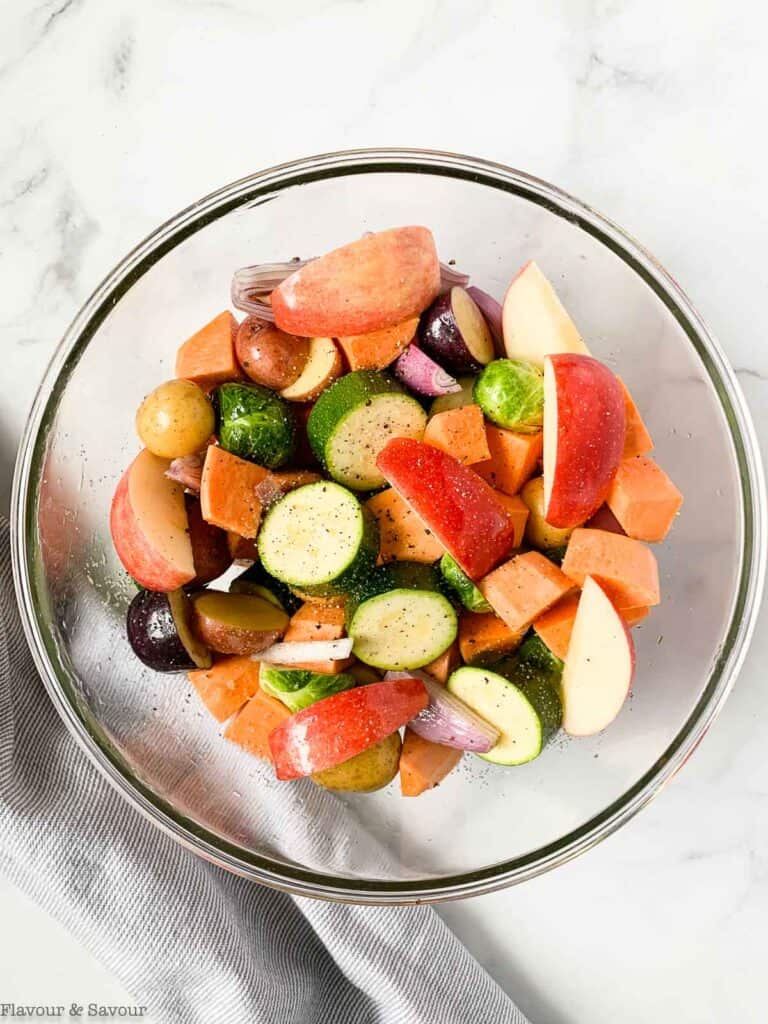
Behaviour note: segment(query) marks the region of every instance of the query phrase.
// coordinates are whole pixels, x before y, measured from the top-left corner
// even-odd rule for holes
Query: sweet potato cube
[[[191,380],[206,388],[228,381],[239,379],[241,375],[235,354],[234,343],[238,325],[233,315],[228,311],[223,311],[199,331],[188,339],[178,350],[175,371],[178,378]]]
[[[352,371],[360,369],[383,369],[392,363],[414,338],[419,322],[418,316],[406,320],[394,326],[365,334],[343,336],[336,338]]]
[[[224,721],[229,718],[245,704],[259,690],[259,664],[247,656],[235,656],[222,659],[208,669],[189,671],[188,677],[204,704],[218,721]]]
[[[543,432],[528,434],[517,433],[503,428],[487,425],[486,434],[490,455],[488,460],[473,464],[472,468],[494,488],[511,496],[516,495],[529,478],[534,474],[542,454],[543,440]]]
[[[513,652],[522,641],[525,630],[511,630],[503,620],[493,613],[479,613],[463,612],[460,617],[459,626],[459,646],[462,659],[465,663],[473,665],[487,665]]]
[[[607,497],[606,502],[626,534],[632,538],[649,542],[662,541],[666,536],[683,501],[683,496],[661,467],[646,455],[638,455],[621,462]]]
[[[491,457],[487,439],[484,417],[479,405],[472,404],[463,407],[444,411],[431,417],[428,423],[423,437],[423,441],[448,453],[464,464],[472,464],[486,461]]]
[[[461,759],[462,751],[427,740],[406,728],[399,765],[402,796],[415,797],[436,786],[449,774]]]
[[[587,575],[594,576],[604,587],[618,609],[641,606],[654,606],[660,602],[660,591],[657,561],[651,549],[639,541],[623,535],[597,529],[577,528],[570,538],[562,566],[563,572],[581,587]]]
[[[537,617],[574,589],[574,584],[560,569],[540,553],[532,551],[514,557],[483,578],[477,586],[495,611],[512,631],[526,630]]]
[[[624,458],[629,458],[635,455],[649,453],[654,447],[652,439],[643,421],[639,411],[628,389],[622,380],[618,377],[624,396],[626,415],[626,427],[624,451]]]
[[[528,507],[519,495],[510,496],[500,491],[496,495],[503,505],[513,523],[515,532],[512,544],[513,549],[519,547],[523,541],[526,526],[530,512]]]
[[[532,622],[533,628],[540,638],[554,655],[565,661],[579,601],[579,594],[572,594],[563,599]]]
[[[207,450],[202,473],[200,497],[202,515],[206,521],[245,538],[256,538],[261,521],[262,504],[256,493],[256,487],[269,475],[266,469],[235,456],[218,446],[210,445]]]
[[[431,564],[442,556],[444,549],[431,532],[423,524],[413,511],[393,488],[389,488],[370,498],[365,504],[377,520],[380,534],[380,561],[384,563],[396,560],[416,561]]]
[[[267,760],[272,760],[268,739],[271,732],[292,714],[282,702],[258,689],[251,699],[246,703],[226,727],[223,734],[225,738],[242,747],[250,753]]]

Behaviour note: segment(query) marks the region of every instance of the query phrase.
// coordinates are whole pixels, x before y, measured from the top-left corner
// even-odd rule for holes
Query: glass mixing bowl
[[[319,156],[264,171],[214,193],[170,220],[126,257],[90,298],[63,339],[37,396],[19,454],[13,512],[15,569],[20,605],[30,644],[50,696],[74,735],[104,775],[153,822],[196,853],[257,881],[311,896],[362,902],[441,900],[480,893],[530,878],[584,851],[631,818],[680,769],[719,711],[742,662],[758,609],[765,564],[765,497],[753,428],[731,368],[684,293],[646,251],[599,214],[552,186],[506,167],[457,155],[416,151],[374,150]],[[243,265],[319,254],[371,230],[409,223],[431,226],[441,255],[499,298],[512,274],[528,258],[539,260],[596,355],[619,371],[634,395],[656,441],[656,456],[685,494],[685,504],[667,542],[658,548],[664,602],[638,629],[635,692],[613,727],[591,740],[555,741],[534,763],[511,769],[496,768],[469,755],[439,788],[414,800],[401,799],[396,785],[373,795],[334,795],[305,782],[276,784],[269,767],[223,740],[215,720],[202,710],[184,675],[152,674],[133,657],[124,635],[124,614],[133,592],[109,542],[108,508],[119,475],[138,447],[133,424],[140,398],[172,374],[177,344],[227,305],[232,271]]]

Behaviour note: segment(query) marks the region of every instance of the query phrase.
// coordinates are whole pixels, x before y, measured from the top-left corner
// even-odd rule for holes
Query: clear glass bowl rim
[[[585,852],[619,828],[650,802],[692,754],[721,709],[744,660],[760,608],[766,569],[766,511],[765,482],[755,430],[739,384],[722,350],[681,288],[648,251],[605,216],[551,184],[505,165],[454,153],[415,149],[375,148],[321,154],[286,163],[255,173],[215,191],[174,216],[133,249],[100,284],[75,317],[54,354],[37,393],[18,452],[12,492],[11,521],[14,578],[23,627],[36,664],[52,701],[69,730],[103,776],[143,815],[191,851],[224,868],[258,882],[301,896],[370,904],[438,902],[485,893],[530,879]],[[117,301],[152,264],[189,235],[235,208],[271,192],[324,178],[375,172],[403,172],[439,175],[479,182],[524,197],[573,222],[606,245],[640,275],[675,317],[704,363],[726,418],[740,473],[743,538],[737,590],[728,630],[700,699],[669,747],[632,787],[599,814],[556,841],[514,859],[458,875],[411,881],[365,880],[327,875],[270,859],[230,844],[179,814],[132,775],[115,752],[95,734],[69,694],[53,636],[47,631],[33,575],[32,557],[36,546],[36,497],[47,435],[66,381],[91,337]]]

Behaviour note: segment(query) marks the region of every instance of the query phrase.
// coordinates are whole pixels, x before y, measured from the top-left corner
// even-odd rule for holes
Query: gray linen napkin
[[[72,740],[49,701],[29,655],[16,608],[11,575],[7,524],[0,519],[0,871],[61,922],[121,980],[138,1004],[148,1007],[146,1020],[188,1024],[527,1024],[521,1013],[430,908],[363,908],[295,898],[235,877],[189,853],[148,823],[109,787]]]

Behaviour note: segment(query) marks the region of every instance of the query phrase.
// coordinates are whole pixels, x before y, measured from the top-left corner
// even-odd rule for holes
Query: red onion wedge
[[[168,478],[178,483],[191,492],[196,493],[200,492],[202,470],[205,457],[204,453],[175,458],[164,475]]]
[[[456,380],[419,348],[416,344],[412,343],[401,354],[394,363],[392,368],[396,376],[413,391],[424,396],[438,396],[461,392],[461,387]]]
[[[390,671],[385,674],[385,680],[416,678],[423,682],[429,697],[429,705],[408,723],[408,727],[423,738],[448,747],[480,753],[488,753],[499,740],[499,731],[489,724],[457,697],[447,690],[427,673],[417,670],[407,671]]]
[[[284,665],[301,664],[307,662],[342,660],[349,657],[352,651],[353,641],[350,637],[337,640],[329,641],[282,642],[276,643],[256,654],[252,655],[252,660]]]
[[[294,259],[286,262],[248,266],[234,272],[231,289],[232,304],[238,309],[270,322],[274,322],[274,317],[269,300],[270,293],[289,276],[306,264],[307,260]]]
[[[455,286],[466,287],[470,279],[469,275],[461,272],[449,265],[441,262],[440,267],[441,282],[440,293],[448,291]]]
[[[473,299],[483,315],[491,332],[499,354],[505,355],[503,343],[502,316],[502,305],[487,292],[475,286],[471,286],[466,289]]]

